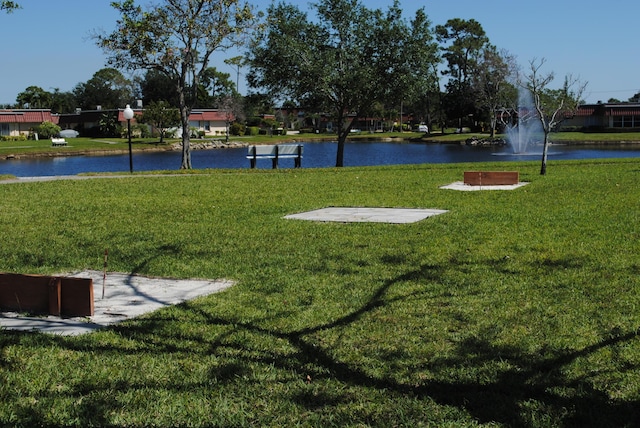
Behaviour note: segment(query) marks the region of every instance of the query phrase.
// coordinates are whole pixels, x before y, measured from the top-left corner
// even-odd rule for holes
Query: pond
[[[364,166],[435,163],[523,161],[540,160],[540,150],[533,149],[534,153],[519,155],[512,154],[510,147],[477,147],[455,144],[376,142],[349,142],[345,144],[344,166]],[[69,175],[91,172],[129,172],[129,154],[119,154],[104,156],[75,156],[0,160],[0,174],[9,174],[19,177]],[[554,145],[550,148],[549,162],[558,159],[625,158],[640,157],[640,144],[621,144],[619,145],[590,145],[586,146],[566,145]],[[198,150],[192,151],[192,166],[197,169],[214,168],[249,168],[249,161],[246,157],[247,148],[224,148],[226,149]],[[133,171],[174,170],[180,169],[181,152],[162,152],[133,153]],[[303,168],[326,168],[335,166],[337,146],[335,142],[304,143]],[[280,160],[280,168],[293,168],[293,159]],[[258,168],[271,168],[271,162],[267,160],[258,160]]]

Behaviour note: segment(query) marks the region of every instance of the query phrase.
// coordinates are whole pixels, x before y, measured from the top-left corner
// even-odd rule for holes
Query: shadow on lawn
[[[578,350],[547,349],[541,354],[531,354],[520,349],[494,346],[487,338],[477,337],[462,341],[449,358],[426,362],[433,371],[465,367],[479,372],[483,367],[500,362],[507,362],[490,377],[480,380],[428,380],[410,384],[388,377],[376,377],[349,363],[336,359],[332,354],[332,349],[319,346],[313,341],[314,334],[349,326],[374,309],[389,304],[391,300],[384,297],[388,289],[395,284],[418,279],[435,279],[441,274],[439,266],[423,266],[418,270],[406,273],[383,284],[362,307],[329,323],[288,332],[278,331],[260,326],[258,322],[243,322],[218,317],[197,304],[186,303],[180,306],[185,315],[207,325],[220,327],[223,332],[213,339],[182,331],[173,335],[169,327],[175,319],[158,314],[138,321],[131,326],[123,325],[112,327],[118,335],[130,341],[141,342],[143,348],[121,349],[108,345],[104,346],[89,339],[47,338],[40,336],[35,342],[47,349],[53,341],[59,346],[92,353],[117,354],[136,354],[141,352],[157,354],[209,354],[228,347],[236,356],[226,364],[211,369],[209,375],[222,385],[241,382],[251,370],[249,364],[271,366],[286,372],[303,372],[314,366],[319,376],[339,382],[350,388],[363,387],[402,397],[432,401],[441,405],[455,406],[481,423],[495,423],[522,427],[546,424],[532,420],[549,417],[549,425],[615,427],[640,425],[640,400],[616,401],[594,387],[590,377],[576,379],[568,378],[564,373],[567,365],[607,348],[621,347],[638,338],[638,331],[622,332],[612,331],[599,342]],[[344,407],[350,399],[328,390],[317,394],[294,388],[289,400],[312,411],[322,408]],[[120,406],[118,399],[102,392],[102,400],[87,400],[79,418],[86,418],[85,422],[108,422],[108,414]],[[78,399],[96,391],[155,388],[168,386],[134,384],[112,385],[106,378],[102,384],[87,385],[72,392]],[[265,352],[238,338],[248,334],[259,335],[262,344],[283,340],[296,350],[285,355],[274,351]],[[0,335],[0,348],[20,342],[22,333],[4,332]],[[48,420],[28,406],[18,411],[32,423]],[[180,390],[206,387],[200,384],[177,383],[169,388]],[[199,343],[201,347],[192,350],[190,343]],[[0,360],[0,366],[10,369],[6,361]],[[640,367],[630,366],[625,370],[638,371]],[[66,396],[52,391],[53,398]],[[393,355],[382,363],[392,364]]]
[[[587,377],[576,379],[565,377],[565,368],[577,360],[587,357],[601,350],[622,347],[638,338],[638,331],[622,332],[613,330],[599,342],[578,350],[545,349],[541,354],[526,353],[523,349],[496,346],[482,336],[462,341],[450,358],[429,363],[428,369],[438,371],[453,367],[480,371],[488,365],[503,362],[507,369],[497,370],[490,380],[476,381],[427,381],[417,384],[402,383],[392,378],[375,377],[355,366],[335,358],[331,349],[318,346],[313,339],[314,334],[349,326],[374,309],[388,304],[394,299],[385,299],[386,292],[394,284],[417,279],[437,279],[441,273],[439,266],[422,266],[420,270],[406,273],[382,285],[362,307],[332,322],[289,332],[282,332],[262,327],[257,323],[245,323],[217,317],[194,305],[183,304],[186,311],[196,311],[208,325],[223,327],[230,330],[227,337],[239,332],[255,334],[273,340],[285,341],[298,351],[291,356],[269,354],[268,358],[256,357],[256,350],[245,344],[234,342],[230,345],[219,340],[212,347],[227,346],[243,353],[250,362],[271,365],[286,371],[304,371],[304,367],[316,367],[320,377],[330,378],[351,387],[365,387],[410,397],[432,400],[442,405],[454,406],[466,412],[481,423],[499,423],[511,426],[532,426],[540,423],[533,420],[547,417],[552,425],[612,427],[640,425],[640,400],[617,401],[593,387],[593,379]],[[293,395],[290,399],[312,411],[320,407],[344,406],[346,398],[338,397],[327,391],[313,394],[304,390]],[[211,377],[232,382],[248,369],[234,363],[228,367],[217,368]],[[152,333],[156,319],[139,330],[121,329],[120,334]],[[628,366],[624,369],[630,372],[640,370],[639,366]],[[393,364],[393,354],[382,363]]]

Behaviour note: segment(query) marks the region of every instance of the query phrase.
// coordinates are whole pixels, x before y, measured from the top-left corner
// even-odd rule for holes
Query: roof
[[[605,104],[606,111],[606,115],[611,116],[640,116],[640,105],[636,103],[626,103],[622,104]]]
[[[124,116],[124,109],[119,109],[118,112],[118,122],[126,122],[126,120]],[[134,113],[133,121],[134,119],[134,122],[137,116],[141,116],[143,114],[143,110],[141,109],[132,109]],[[98,111],[99,113],[103,113],[105,111]]]
[[[193,110],[190,115],[189,118],[190,121],[227,121],[227,114],[225,111],[215,110]],[[118,111],[118,122],[126,122],[126,119],[124,117],[123,108]],[[134,113],[134,118],[139,115],[143,115],[145,109],[133,109]],[[232,114],[230,118],[233,121],[235,118]]]
[[[218,110],[192,110],[190,117],[190,121],[227,121],[227,112]],[[233,120],[234,118],[233,114],[231,114],[229,119]]]
[[[39,124],[46,121],[57,124],[59,120],[59,115],[53,115],[50,110],[0,110],[0,123],[37,123]]]
[[[580,105],[576,113],[579,116],[599,115],[612,116],[640,116],[640,103],[628,102],[621,103],[608,103],[590,104]]]

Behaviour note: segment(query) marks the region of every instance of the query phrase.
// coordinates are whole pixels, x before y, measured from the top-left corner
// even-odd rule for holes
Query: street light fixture
[[[123,112],[123,116],[127,121],[128,143],[129,149],[129,158],[130,172],[133,173],[132,149],[131,134],[131,128],[130,124],[131,120],[134,116],[134,111],[129,107],[131,106],[127,104]]]

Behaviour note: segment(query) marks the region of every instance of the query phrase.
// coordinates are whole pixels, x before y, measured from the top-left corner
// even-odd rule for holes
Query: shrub
[[[39,138],[48,139],[53,137],[57,135],[61,130],[59,126],[51,122],[45,121],[35,128],[35,132],[38,134]]]
[[[259,135],[260,128],[257,126],[251,126],[247,128],[247,135],[251,136],[255,136]]]
[[[246,131],[246,130],[245,126],[239,123],[233,123],[230,127],[230,134],[236,136],[244,136]]]
[[[23,134],[21,134],[17,136],[2,136],[0,137],[0,141],[25,141],[27,140],[27,136]]]
[[[262,122],[262,118],[253,116],[246,119],[247,126],[260,126]]]

